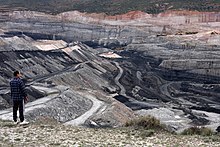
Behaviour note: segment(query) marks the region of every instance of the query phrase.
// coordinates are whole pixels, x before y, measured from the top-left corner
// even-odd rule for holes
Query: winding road
[[[119,66],[118,62],[114,62],[116,66],[119,70],[119,72],[114,81],[115,81],[116,85],[119,86],[120,90],[120,94],[126,96],[127,96],[126,93],[126,91],[124,87],[119,81],[122,76],[123,72],[123,69]]]
[[[104,111],[103,110],[103,109],[100,108],[104,108],[105,110],[105,106],[104,102],[103,102],[99,100],[93,95],[86,93],[88,94],[82,93],[79,95],[84,95],[82,96],[91,100],[93,104],[92,106],[87,112],[80,116],[72,120],[65,123],[63,124],[77,126],[84,124],[86,120],[90,118],[91,116],[95,114],[100,110]]]
[[[153,102],[145,102],[139,101],[134,98],[127,95],[126,93],[126,89],[124,87],[119,81],[122,76],[124,71],[123,70],[120,66],[119,63],[115,62],[114,63],[119,70],[119,72],[114,81],[115,81],[116,85],[120,88],[120,92],[119,94],[123,96],[124,96],[130,100],[127,102],[125,102],[125,106],[126,105],[134,110],[149,108],[156,108],[160,105]]]

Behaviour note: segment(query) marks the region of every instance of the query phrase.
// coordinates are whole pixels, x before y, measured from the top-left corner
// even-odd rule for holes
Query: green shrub
[[[193,127],[186,129],[180,134],[185,135],[195,135],[210,136],[214,134],[214,133],[210,128],[204,127]]]
[[[211,142],[220,142],[220,134],[215,134],[217,135],[209,136],[209,140],[211,140]]]
[[[128,121],[127,123],[126,121],[125,127],[132,127],[144,129],[149,130],[149,129],[158,130],[163,128],[163,127],[160,122],[159,120],[154,117],[150,116],[142,116],[144,117],[140,117],[136,119]]]

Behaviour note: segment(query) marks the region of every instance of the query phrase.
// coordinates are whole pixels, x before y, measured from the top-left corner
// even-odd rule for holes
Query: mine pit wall
[[[219,96],[215,91],[219,88],[220,80],[219,76],[215,75],[215,76],[212,75],[202,74],[198,72],[191,72],[191,70],[183,69],[178,69],[178,70],[170,68],[165,68],[161,66],[161,61],[154,57],[145,54],[144,51],[130,50],[128,51],[124,51],[119,54],[127,59],[125,60],[118,60],[119,64],[123,68],[124,72],[119,82],[124,86],[126,90],[126,94],[132,97],[142,100],[147,100],[144,98],[155,100],[161,100],[166,102],[168,101],[172,102],[173,101],[171,97],[168,97],[162,93],[163,85],[169,89],[170,92],[170,88],[175,91],[179,91],[175,97],[180,97],[184,99],[188,97],[195,98],[197,102],[201,99],[195,97],[206,97],[203,99],[209,103],[214,103]],[[205,90],[204,88],[200,88],[196,86],[191,86],[194,88],[189,88],[183,84],[184,82],[190,85],[196,83],[202,85],[217,85],[212,88],[214,89]],[[166,86],[167,83],[174,83],[173,86]],[[211,99],[216,99],[212,102],[208,101]],[[140,77],[139,78],[137,72],[139,72]],[[187,92],[191,92],[188,96]],[[216,110],[212,112],[219,112]],[[135,90],[139,90],[136,93]]]
[[[170,11],[162,13],[155,15],[147,14],[139,11],[126,14],[122,15],[112,16],[103,15],[99,14],[93,15],[82,13],[76,11],[72,12],[67,12],[56,15],[51,15],[39,12],[29,11],[15,11],[13,12],[0,13],[0,18],[2,22],[1,28],[5,30],[24,30],[31,33],[38,33],[42,34],[45,33],[53,36],[49,36],[49,38],[58,39],[63,39],[68,42],[77,41],[86,41],[97,40],[97,41],[101,38],[121,38],[131,36],[136,36],[137,32],[131,32],[131,29],[127,26],[135,26],[136,28],[145,29],[150,32],[154,32],[161,33],[165,25],[168,32],[172,32],[176,25],[185,24],[215,22],[220,22],[220,12],[205,12],[183,11]],[[135,21],[141,23],[142,25],[135,24]]]
[[[60,16],[54,16],[36,12],[29,12],[23,11],[25,12],[13,12],[12,14],[8,14],[10,19],[5,21],[5,22],[0,24],[1,28],[8,31],[2,33],[2,36],[6,37],[26,35],[34,39],[50,39],[57,40],[62,39],[69,43],[71,42],[78,41],[88,43],[94,42],[94,44],[98,43],[99,45],[109,47],[109,46],[126,45],[131,43],[132,39],[137,37],[135,36],[146,37],[148,33],[139,30],[138,26],[133,27],[131,26],[105,24],[93,22],[86,22],[90,19],[83,15],[85,22],[78,21],[65,19],[65,20],[61,19]],[[110,41],[113,43],[105,45],[107,41],[108,42]],[[102,39],[105,38],[105,41],[101,41],[100,45],[100,39]],[[162,26],[158,29],[162,31]],[[78,17],[73,15],[73,18]],[[140,26],[140,29],[144,28]],[[26,30],[21,32],[20,30]],[[118,41],[114,41],[115,38]],[[157,27],[155,30],[158,30]]]
[[[4,73],[12,73],[9,71],[14,71],[15,69],[19,70],[23,73],[26,78],[32,79],[36,77],[36,76],[40,76],[64,69],[67,65],[68,66],[78,63],[64,53],[62,52],[57,52],[43,51],[37,50],[39,51],[21,51],[5,52],[1,52],[1,59],[4,60],[0,62],[1,68],[5,68],[3,69],[8,71]],[[6,75],[6,78],[11,77],[11,75]],[[7,59],[4,58],[6,57]]]
[[[108,83],[108,82],[106,79],[109,77],[102,77],[102,75],[103,73],[87,65],[84,65],[84,67],[75,72],[72,72],[64,73],[47,79],[50,81],[50,80],[54,82],[57,85],[62,85],[71,86],[73,90],[74,89],[84,89],[99,90],[103,88],[101,87],[111,87]]]
[[[213,60],[203,61],[202,59],[200,60],[192,60],[188,59],[188,60],[169,60],[164,60],[161,64],[160,66],[168,69],[175,70],[188,70],[190,72],[194,73],[198,73],[202,75],[212,76],[216,76],[216,77],[220,76],[220,64],[219,66],[220,60]]]
[[[75,24],[66,24],[63,28],[59,27],[62,24],[58,23],[37,24],[33,24],[32,28],[26,27],[23,22],[21,27],[19,22],[19,24],[18,24],[9,24],[4,28],[7,30],[13,30],[0,35],[3,37],[23,36],[25,35],[35,40],[47,39],[50,40],[63,40],[69,43],[77,41],[85,43],[92,46],[95,44],[102,46],[110,47],[112,44],[113,48],[115,46],[123,46],[128,44],[132,42],[132,37],[133,35],[134,37],[137,32],[133,31],[128,27],[121,31],[119,37],[119,32],[117,31],[117,27],[106,28],[86,25],[74,23]],[[17,31],[15,30],[25,30],[26,31]],[[16,29],[14,27],[14,25],[16,25]],[[29,26],[28,22],[26,25]],[[131,37],[128,37],[128,33],[129,35]],[[34,30],[31,29],[34,28]]]

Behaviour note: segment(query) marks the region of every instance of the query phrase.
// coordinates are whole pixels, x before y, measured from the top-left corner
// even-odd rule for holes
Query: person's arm
[[[24,103],[26,104],[28,101],[28,96],[24,97]]]
[[[11,85],[12,81],[11,80],[9,84],[10,85],[10,89],[11,99],[12,97],[12,83]]]
[[[27,103],[28,99],[28,97],[25,89],[25,85],[21,79],[20,82],[20,88],[21,92],[24,97],[24,102]]]

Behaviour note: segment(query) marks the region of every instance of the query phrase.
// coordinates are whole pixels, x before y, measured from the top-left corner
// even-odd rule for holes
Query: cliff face
[[[22,19],[41,20],[51,21],[49,20],[58,21],[64,21],[62,22],[69,21],[91,22],[101,22],[105,20],[120,21],[124,21],[137,20],[145,22],[149,21],[145,19],[159,18],[163,17],[172,19],[172,17],[179,17],[192,18],[197,19],[196,22],[219,22],[220,13],[218,12],[208,12],[188,11],[167,11],[162,13],[156,14],[150,14],[140,11],[131,11],[125,14],[111,16],[104,13],[82,13],[78,11],[73,11],[65,12],[55,15],[51,15],[44,13],[32,11],[12,11],[14,12],[9,12],[1,13],[1,19]]]
[[[99,14],[93,13],[91,14],[74,11],[66,12],[55,15],[51,15],[43,13],[38,12],[26,11],[14,11],[12,12],[0,13],[0,19],[3,22],[10,22],[6,25],[2,26],[2,29],[17,29],[24,28],[29,31],[35,27],[42,27],[34,31],[42,33],[41,29],[51,34],[60,34],[69,32],[73,32],[74,36],[78,37],[76,40],[80,41],[84,39],[88,41],[99,38],[108,38],[108,35],[114,34],[115,36],[123,34],[123,30],[127,31],[126,30],[129,26],[132,27],[146,31],[160,33],[165,30],[169,34],[177,34],[183,32],[195,32],[214,31],[218,31],[216,26],[220,21],[220,12],[209,12],[187,11],[168,11],[163,13],[157,14],[149,14],[139,11],[132,11],[128,13],[120,15],[110,16],[103,13]],[[85,35],[81,34],[78,29],[73,30],[75,27],[79,27],[82,29],[88,28],[90,32],[86,31],[87,36],[89,35],[95,38],[90,38],[84,37]],[[10,25],[13,22],[16,23],[16,27]],[[212,23],[209,25],[204,25],[204,23]],[[133,36],[136,34],[131,34],[128,36]],[[77,36],[79,32],[81,35]],[[67,37],[71,37],[70,35]]]

